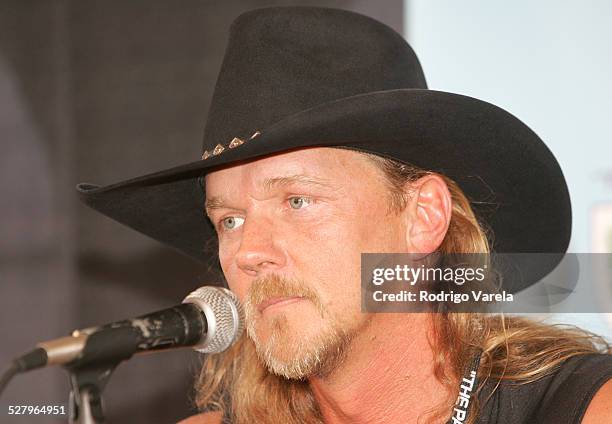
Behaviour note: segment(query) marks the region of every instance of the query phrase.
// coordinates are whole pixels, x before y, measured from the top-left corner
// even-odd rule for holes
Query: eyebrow
[[[261,184],[264,190],[268,192],[274,189],[291,185],[296,183],[327,188],[333,188],[327,181],[327,180],[316,178],[302,174],[296,174],[294,175],[270,178],[266,178]],[[205,212],[207,216],[210,216],[210,211],[226,207],[223,199],[219,196],[212,196],[214,197],[207,198],[205,202]]]

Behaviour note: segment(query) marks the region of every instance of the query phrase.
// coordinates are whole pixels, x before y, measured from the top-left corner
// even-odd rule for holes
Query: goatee
[[[267,367],[270,372],[288,379],[304,379],[312,376],[325,377],[338,367],[344,359],[357,329],[342,325],[341,321],[327,311],[316,292],[301,281],[287,278],[274,274],[270,274],[253,281],[244,303],[246,324],[248,336],[253,340],[259,358]],[[262,313],[257,309],[259,304],[270,298],[301,297],[314,305],[324,324],[323,328],[314,335],[301,338],[299,329],[293,327],[284,313],[279,313],[272,319],[270,336],[265,340],[261,340],[257,332]]]

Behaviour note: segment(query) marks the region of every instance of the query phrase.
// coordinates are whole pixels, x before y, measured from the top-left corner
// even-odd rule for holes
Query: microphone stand
[[[101,395],[113,372],[119,363],[130,358],[136,351],[133,341],[136,330],[133,326],[126,326],[119,323],[109,325],[106,331],[93,332],[89,336],[82,356],[88,360],[77,360],[63,367],[70,373],[71,390],[70,397],[70,424],[99,424],[105,422]]]
[[[101,395],[112,373],[120,361],[109,364],[85,367],[66,368],[70,375],[71,390],[69,404],[69,424],[99,424],[105,422],[102,399]]]

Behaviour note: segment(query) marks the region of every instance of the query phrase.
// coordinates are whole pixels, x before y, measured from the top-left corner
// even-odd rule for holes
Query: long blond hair
[[[533,382],[553,372],[564,361],[574,356],[598,352],[612,353],[610,346],[603,338],[574,327],[545,325],[522,317],[506,317],[502,314],[488,315],[477,313],[443,313],[432,313],[433,337],[430,342],[435,353],[433,368],[435,377],[453,393],[463,373],[476,351],[482,351],[481,363],[478,373],[481,388],[488,379],[515,381],[519,383]],[[270,373],[259,359],[251,340],[245,335],[227,352],[206,357],[196,386],[196,403],[200,409],[224,411],[237,424],[256,423],[323,423],[322,416],[307,381],[288,380]],[[446,176],[440,175],[448,186],[453,206],[449,229],[439,249],[440,253],[489,253],[489,232],[477,219],[468,200],[457,184]],[[407,200],[406,186],[431,172],[374,155],[365,154],[384,174],[388,187],[390,210],[403,211]],[[453,396],[441,401],[427,416],[427,420],[433,422],[445,418],[455,401]],[[480,406],[476,400],[466,423],[473,423],[478,414]]]

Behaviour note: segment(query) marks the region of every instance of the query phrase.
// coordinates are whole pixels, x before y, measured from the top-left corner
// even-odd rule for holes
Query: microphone
[[[49,365],[63,365],[69,368],[78,368],[93,365],[115,364],[131,357],[135,354],[191,346],[198,351],[205,353],[219,353],[230,347],[240,336],[244,328],[242,308],[234,294],[226,288],[205,286],[192,292],[184,299],[182,304],[135,318],[111,323],[102,326],[76,330],[69,336],[39,343],[36,349],[13,361],[14,374]]]

